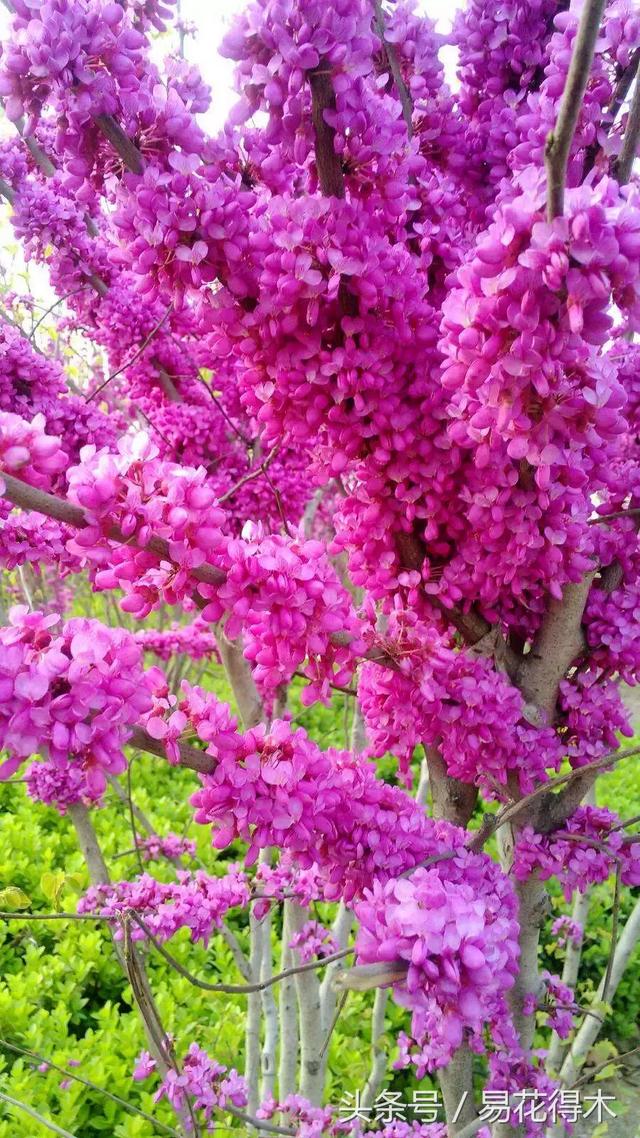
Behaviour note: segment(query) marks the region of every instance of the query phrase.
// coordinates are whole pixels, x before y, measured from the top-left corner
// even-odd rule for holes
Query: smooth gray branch
[[[583,8],[568,74],[555,127],[548,137],[545,146],[545,160],[547,175],[547,216],[550,221],[562,215],[564,207],[564,196],[569,155],[590,73],[596,43],[606,0],[586,0]]]

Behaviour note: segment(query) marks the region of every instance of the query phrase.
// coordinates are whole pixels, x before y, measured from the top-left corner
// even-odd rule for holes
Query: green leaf
[[[40,879],[40,884],[43,894],[52,904],[56,911],[61,910],[61,897],[64,890],[66,880],[66,876],[63,870],[57,870],[52,872],[45,872]]]
[[[10,911],[14,911],[31,907],[31,900],[24,891],[15,886],[8,886],[0,891],[0,908]]]

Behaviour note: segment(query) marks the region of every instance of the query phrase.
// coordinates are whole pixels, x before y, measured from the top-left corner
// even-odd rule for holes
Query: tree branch
[[[569,155],[590,73],[596,42],[606,0],[585,0],[563,95],[555,127],[546,140],[545,151],[545,160],[547,175],[547,217],[551,221],[562,215],[564,207],[564,195]]]
[[[95,116],[94,120],[99,129],[120,156],[126,168],[131,172],[137,175],[141,175],[145,167],[145,161],[140,151],[126,134],[118,122],[112,115],[103,114]]]
[[[640,938],[640,900],[638,900],[627,921],[616,947],[611,968],[607,968],[608,976],[604,976],[592,1002],[594,1006],[603,1000],[606,981],[610,999],[614,994],[632,953]],[[565,1085],[574,1085],[576,1077],[601,1029],[603,1020],[599,1017],[587,1016],[578,1031],[560,1071],[560,1082]]]
[[[403,117],[406,125],[409,139],[413,137],[413,125],[412,121],[413,107],[413,102],[403,77],[397,50],[395,44],[389,43],[385,35],[385,28],[384,15],[381,0],[373,0],[373,5],[375,16],[375,23],[395,86],[402,109]]]
[[[22,1111],[27,1114],[40,1124],[52,1132],[64,1138],[78,1138],[67,1130],[60,1127],[42,1115],[36,1110],[25,1103],[3,1092],[0,1092],[0,1100]]]
[[[319,182],[322,194],[329,197],[345,198],[344,180],[340,158],[336,153],[334,145],[335,129],[326,122],[325,111],[335,110],[336,104],[329,64],[322,59],[317,67],[307,73],[312,95],[312,118],[315,140],[315,156]]]
[[[595,574],[595,570],[578,583],[565,585],[562,600],[552,600],[544,617],[530,653],[522,659],[517,678],[518,685],[525,699],[546,715],[549,722],[553,722],[559,684],[571,663],[586,649],[581,628],[581,621],[591,585]]]
[[[621,153],[613,164],[612,173],[621,185],[628,182],[631,176],[634,161],[637,153],[640,136],[640,67],[636,74],[635,88],[628,115]]]

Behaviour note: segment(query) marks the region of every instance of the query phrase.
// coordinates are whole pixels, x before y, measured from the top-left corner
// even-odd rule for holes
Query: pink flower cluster
[[[554,975],[545,970],[542,974],[546,989],[545,998],[545,1004],[551,1004],[550,1008],[544,1007],[548,1012],[547,1025],[556,1032],[561,1039],[567,1039],[574,1025],[574,1016],[578,1010],[573,990]]]
[[[450,396],[448,436],[470,459],[465,465],[456,551],[435,591],[445,603],[457,603],[462,595],[493,607],[503,595],[539,598],[542,586],[558,597],[564,582],[580,579],[590,567],[591,531],[587,524],[594,493],[608,485],[610,469],[627,426],[623,417],[624,393],[607,358],[596,353],[611,326],[610,304],[618,304],[633,325],[640,317],[636,247],[640,246],[640,210],[635,189],[622,189],[611,179],[567,193],[566,216],[549,224],[543,217],[544,185],[533,173],[523,193],[500,204],[491,227],[479,239],[443,306],[441,347],[446,357],[441,382]]]
[[[254,880],[256,890],[265,897],[254,905],[254,915],[259,919],[269,911],[272,900],[282,900],[293,898],[301,907],[308,908],[312,902],[324,898],[325,884],[322,873],[318,865],[314,864],[307,868],[301,868],[293,859],[291,855],[285,852],[281,855],[277,865],[271,866],[264,862],[258,864]]]
[[[200,714],[190,722],[217,762],[214,772],[200,776],[204,787],[193,796],[197,822],[214,825],[213,844],[223,849],[238,837],[249,843],[247,862],[255,861],[260,849],[273,845],[287,852],[304,868],[317,862],[326,879],[325,896],[334,898],[350,899],[375,877],[396,875],[442,847],[441,824],[432,822],[407,794],[377,779],[374,766],[348,752],[321,751],[302,729],[293,730],[289,723],[275,719],[269,728],[262,724],[241,735],[227,707],[207,693],[194,689]]]
[[[123,934],[119,918],[129,913],[139,916],[154,937],[163,942],[169,939],[181,928],[188,928],[193,942],[200,940],[207,946],[214,929],[220,928],[224,917],[230,908],[247,906],[250,892],[248,879],[242,871],[232,867],[224,876],[216,877],[199,870],[192,874],[186,871],[178,871],[178,881],[164,884],[145,873],[133,880],[91,887],[78,904],[78,912],[98,913],[116,924],[116,939],[122,939]],[[132,939],[144,939],[146,934],[134,921],[131,926]]]
[[[55,566],[61,576],[78,571],[80,566],[79,560],[68,553],[66,546],[71,534],[67,527],[51,518],[41,516],[21,510],[15,510],[3,519],[0,528],[0,565],[9,570],[24,565],[33,565],[35,571],[45,566]]]
[[[69,763],[63,765],[53,760],[46,759],[32,763],[27,769],[26,774],[27,793],[34,800],[55,808],[63,816],[70,805],[83,801],[90,802],[95,798],[88,776],[88,772],[80,766]]]
[[[397,610],[390,619],[387,630],[376,642],[398,661],[398,672],[367,662],[361,667],[358,693],[369,741],[374,754],[395,753],[405,779],[409,774],[409,766],[415,745],[438,746],[450,776],[480,785],[487,796],[495,796],[497,787],[505,785],[510,772],[517,772],[523,794],[548,777],[547,771],[558,769],[564,752],[560,739],[551,727],[530,724],[522,693],[485,657],[474,656],[470,652],[447,647],[447,641],[409,614]]]
[[[581,101],[580,112],[570,152],[568,168],[568,184],[575,187],[587,176],[594,165],[598,171],[607,168],[607,161],[619,150],[621,133],[626,125],[627,114],[623,112],[616,124],[612,122],[611,108],[615,105],[616,86],[621,73],[631,65],[634,53],[640,45],[640,20],[633,0],[611,0],[605,6],[585,95]],[[546,46],[544,76],[538,90],[530,92],[516,119],[512,124],[510,165],[516,172],[531,165],[542,166],[545,140],[555,123],[577,35],[581,9],[580,3],[573,2],[564,10],[558,10],[553,21],[553,32]]]
[[[138,839],[137,847],[144,861],[157,860],[164,858],[175,862],[184,856],[195,857],[196,853],[196,842],[173,833],[169,833],[163,836],[153,834],[144,839]]]
[[[55,476],[66,468],[68,460],[59,438],[46,434],[46,424],[43,414],[36,414],[30,422],[10,412],[0,412],[0,493],[4,488],[1,476],[3,471],[41,489],[50,489]]]
[[[300,1094],[290,1094],[281,1103],[270,1097],[261,1104],[257,1112],[257,1117],[262,1120],[269,1120],[279,1113],[284,1114],[289,1122],[295,1125],[296,1138],[323,1138],[328,1135],[333,1137],[352,1130],[352,1124],[335,1120],[332,1108],[315,1106]]]
[[[606,678],[598,667],[591,666],[586,670],[578,672],[570,678],[561,682],[559,702],[563,712],[563,746],[572,766],[577,767],[591,762],[605,754],[617,750],[620,744],[619,733],[630,738],[634,734],[629,715],[621,696],[617,682]]]
[[[28,0],[16,0],[13,7],[15,13],[12,38],[3,49],[0,76],[0,94],[6,98],[7,115],[15,121],[25,114],[31,119],[37,118],[45,103],[54,97],[66,112],[82,121],[93,115],[117,113],[121,106],[121,101],[137,89],[145,39],[132,25],[124,7],[109,0],[96,0],[72,3],[67,0],[46,0],[35,10]]]
[[[197,617],[192,623],[183,625],[174,622],[168,629],[143,628],[135,632],[135,638],[144,650],[166,661],[175,655],[186,655],[195,660],[206,658],[218,659],[218,653],[215,637],[209,626],[201,617]]]
[[[624,521],[624,528],[620,534],[624,549],[618,557],[612,557],[610,561],[617,560],[623,565],[624,571],[621,585],[610,592],[602,588],[591,589],[585,612],[585,628],[591,655],[598,666],[610,672],[618,672],[625,682],[635,685],[640,677],[640,648],[638,643],[637,624],[640,607],[640,561],[638,543],[631,521]]]
[[[270,1097],[261,1104],[257,1112],[257,1118],[271,1120],[278,1114],[284,1114],[288,1122],[295,1125],[296,1138],[338,1138],[339,1135],[353,1133],[354,1121],[346,1118],[335,1118],[336,1110],[330,1106],[322,1107],[315,1106],[299,1094],[291,1094],[281,1103]],[[418,1122],[410,1123],[398,1120],[394,1121],[374,1131],[357,1131],[359,1138],[446,1138],[446,1126],[440,1123],[422,1124]],[[488,1138],[488,1131],[484,1127],[479,1133],[479,1138]]]
[[[191,1110],[201,1112],[208,1130],[214,1130],[213,1111],[224,1111],[229,1105],[238,1109],[247,1106],[248,1096],[245,1079],[234,1069],[229,1069],[210,1058],[206,1052],[193,1041],[180,1065],[168,1070],[154,1096],[154,1102],[166,1097],[176,1112],[183,1117],[188,1116]],[[138,1057],[133,1077],[137,1080],[145,1080],[156,1068],[156,1062],[146,1050]],[[190,1120],[186,1126],[193,1125]]]
[[[525,880],[535,871],[542,881],[554,877],[560,882],[566,900],[570,900],[574,891],[584,892],[589,886],[606,880],[619,865],[622,884],[633,886],[640,884],[640,844],[635,835],[626,835],[617,815],[606,809],[588,805],[579,807],[562,828],[547,835],[534,832],[530,826],[524,827],[516,844],[513,871],[517,880]]]
[[[315,957],[319,959],[339,951],[339,945],[330,930],[321,925],[318,921],[308,920],[289,942],[289,947],[297,950],[301,962],[308,962]]]
[[[117,454],[87,446],[81,452],[81,463],[67,471],[70,500],[86,510],[90,525],[77,533],[69,547],[76,555],[97,563],[95,585],[103,589],[123,588],[122,608],[141,619],[161,603],[175,604],[192,591],[194,584],[191,572],[207,562],[212,563],[225,546],[223,530],[225,515],[217,506],[203,469],[196,470],[160,461],[156,450],[145,434],[121,440]],[[145,547],[153,537],[166,539],[169,543],[170,563]],[[115,526],[124,537],[125,543],[115,542],[109,549],[108,538]],[[222,613],[220,606],[212,600],[206,613],[216,620]],[[127,539],[136,539],[136,546],[126,544]],[[212,586],[201,586],[203,592]]]
[[[56,634],[58,615],[45,615],[17,605],[9,614],[10,625],[0,630],[0,743],[10,754],[0,768],[0,777],[11,777],[31,754],[42,754],[52,766],[66,770],[71,764],[84,772],[84,795],[98,799],[104,791],[107,774],[118,774],[126,768],[123,747],[135,722],[152,704],[141,666],[141,651],[129,633],[119,628],[108,628],[97,621],[78,618],[65,623]]]
[[[10,413],[15,417],[7,422],[6,431],[15,432],[16,444],[29,441],[29,423],[38,413],[38,429],[32,440],[35,446],[38,435],[46,431],[47,436],[59,436],[59,449],[70,457],[67,461],[76,460],[80,447],[90,441],[102,445],[113,445],[117,420],[109,417],[93,404],[89,404],[80,396],[67,393],[64,371],[58,362],[36,351],[28,337],[12,324],[3,322],[0,328],[0,412]],[[61,463],[43,488],[56,489],[64,482],[59,475],[67,463]],[[69,271],[67,266],[61,270],[64,291],[69,290]],[[22,426],[14,421],[19,414],[24,421]]]
[[[577,947],[581,944],[584,933],[583,927],[577,922],[567,915],[562,915],[553,922],[551,928],[551,932],[556,938],[559,947],[568,947],[569,943]]]
[[[228,562],[227,580],[218,593],[220,603],[231,613],[225,625],[225,634],[232,638],[244,633],[245,655],[252,663],[255,681],[270,700],[279,686],[289,681],[307,660],[304,670],[310,681],[302,692],[303,701],[310,703],[317,699],[329,700],[331,682],[343,685],[348,683],[364,647],[360,623],[354,611],[351,595],[341,582],[321,542],[273,536],[259,541],[233,541],[227,546]],[[335,642],[336,632],[344,639]]]
[[[359,962],[400,961],[407,962],[407,979],[393,985],[395,1000],[412,1011],[412,1035],[418,1047],[411,1055],[419,1074],[447,1064],[468,1031],[480,1043],[485,1028],[506,1017],[505,995],[517,976],[519,950],[516,897],[511,883],[489,857],[460,850],[429,868],[418,867],[411,875],[374,883],[354,907],[360,926],[355,944]]]
[[[497,184],[509,171],[509,153],[518,139],[518,122],[526,112],[526,103],[539,83],[545,66],[549,39],[557,9],[557,0],[484,0],[480,3],[474,0],[455,13],[453,39],[459,51],[458,70],[460,80],[459,109],[464,114],[465,129],[462,150],[468,162],[466,177],[474,182],[485,202]]]

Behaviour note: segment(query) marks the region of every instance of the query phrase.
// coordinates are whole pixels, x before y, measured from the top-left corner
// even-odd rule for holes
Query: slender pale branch
[[[0,1100],[22,1111],[27,1114],[40,1124],[52,1132],[64,1138],[77,1138],[77,1136],[59,1126],[46,1118],[33,1108],[27,1104],[3,1092],[0,1092]]]
[[[594,997],[593,1004],[602,1003],[606,981],[610,1001],[614,994],[634,949],[640,939],[640,901],[638,901],[626,923],[617,944],[611,969],[607,968],[608,976],[604,976]],[[602,1027],[601,1017],[587,1016],[577,1033],[560,1071],[560,1081],[565,1085],[574,1085],[577,1076]]]
[[[564,195],[569,155],[590,73],[596,43],[606,0],[586,0],[582,12],[568,74],[555,127],[546,140],[545,159],[547,175],[547,214],[550,221],[562,215],[564,207]]]
[[[381,0],[373,0],[373,5],[376,26],[396,89],[401,106],[409,138],[413,137],[413,125],[412,121],[413,103],[402,73],[398,52],[395,44],[389,42],[386,37],[384,15]]]
[[[635,88],[628,115],[621,153],[613,165],[613,174],[621,184],[627,183],[630,178],[640,139],[640,68],[636,74]]]
[[[278,1126],[267,1121],[258,1119],[237,1109],[227,1106],[224,1109],[226,1113],[248,1124],[254,1129],[260,1132],[295,1137],[296,1132],[290,1129]]]
[[[51,1060],[31,1050],[17,1046],[0,1037],[0,1047],[31,1059],[37,1063],[45,1063],[47,1067],[80,1084],[99,1093],[131,1113],[143,1118],[165,1134],[179,1138],[179,1132],[133,1104],[84,1077],[55,1063]]]
[[[213,983],[199,979],[187,969],[159,942],[143,919],[132,910],[130,915],[132,920],[140,927],[158,952],[173,969],[193,986],[205,991],[230,994],[245,994],[260,993],[290,976],[315,971],[354,952],[354,948],[346,948],[323,958],[293,967],[277,973],[266,979],[244,984]]]
[[[387,988],[379,988],[376,992],[372,1009],[371,1030],[371,1068],[362,1095],[362,1105],[364,1109],[372,1107],[384,1082],[387,1064],[387,1054],[382,1044],[385,1028],[385,1016],[389,993]]]
[[[15,201],[15,193],[11,186],[7,183],[5,179],[0,178],[0,195],[6,199],[12,206]]]

